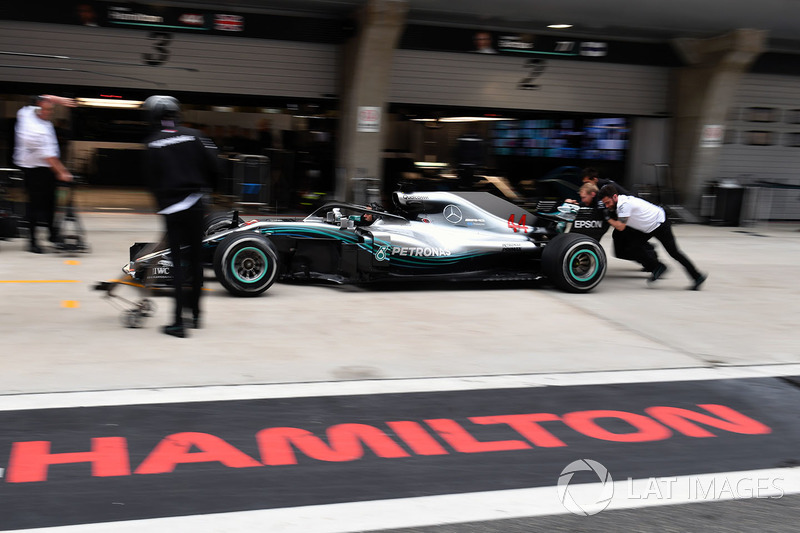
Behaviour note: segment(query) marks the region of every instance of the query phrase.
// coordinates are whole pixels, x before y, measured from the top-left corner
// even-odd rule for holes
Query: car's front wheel
[[[580,234],[566,233],[558,236],[545,247],[542,254],[542,271],[554,285],[564,291],[576,293],[585,293],[596,287],[604,277],[607,264],[607,259],[603,248],[596,240]]]
[[[235,233],[224,238],[215,251],[213,264],[216,276],[220,283],[232,294],[238,296],[256,296],[264,292],[276,281],[279,271],[279,262],[278,255],[274,246],[268,239],[256,233]]]
[[[227,213],[218,212],[214,213],[211,213],[205,216],[203,222],[203,236],[207,237],[226,230],[240,226],[244,223],[243,219],[239,217],[234,218],[232,213]]]

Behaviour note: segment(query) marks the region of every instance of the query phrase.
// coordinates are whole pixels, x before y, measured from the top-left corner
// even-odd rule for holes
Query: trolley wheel
[[[124,312],[121,316],[121,320],[124,326],[130,328],[138,328],[142,327],[144,317],[139,309],[132,309]]]
[[[155,310],[155,306],[150,299],[146,298],[139,302],[138,307],[138,311],[142,317],[148,317],[152,316]]]

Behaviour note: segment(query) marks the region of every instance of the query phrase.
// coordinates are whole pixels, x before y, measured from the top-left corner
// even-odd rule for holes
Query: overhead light
[[[477,117],[463,116],[461,117],[447,117],[440,119],[440,122],[460,123],[469,122],[497,121],[508,120],[500,117]]]
[[[500,117],[476,117],[464,116],[462,117],[443,117],[438,119],[430,118],[421,118],[411,119],[411,121],[422,122],[458,123],[493,121],[497,121],[516,120],[516,119]]]
[[[417,167],[425,169],[428,168],[446,168],[449,164],[442,162],[431,162],[415,161],[414,164]]]
[[[551,29],[567,29],[573,27],[573,25],[571,24],[551,24],[547,26],[547,27]]]
[[[76,98],[76,101],[79,105],[89,107],[114,108],[121,108],[126,109],[139,108],[143,103],[143,101],[135,100],[126,100],[114,98],[115,99],[93,98]]]

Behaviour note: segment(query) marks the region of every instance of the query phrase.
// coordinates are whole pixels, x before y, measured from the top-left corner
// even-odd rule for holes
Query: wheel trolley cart
[[[144,275],[138,277],[132,270],[133,261],[151,252],[163,249],[168,246],[165,235],[159,243],[136,242],[130,248],[130,262],[122,268],[125,278],[108,281],[99,281],[92,288],[105,293],[103,297],[109,300],[112,306],[123,312],[119,318],[124,326],[130,328],[138,328],[142,327],[146,319],[154,315],[156,310],[156,305],[149,296],[160,290],[172,290],[172,264],[170,258],[164,258],[155,265],[148,269]],[[117,292],[122,286],[128,286],[134,288],[145,295],[138,299],[121,297]]]
[[[174,293],[173,265],[170,252],[163,255],[163,251],[170,248],[166,234],[157,242],[135,242],[129,248],[129,262],[122,267],[124,278],[94,283],[93,289],[102,291],[111,304],[122,311],[121,322],[127,327],[135,328],[142,327],[144,320],[155,313],[155,305],[148,296],[153,295]],[[238,210],[230,213],[210,213],[203,219],[203,236],[208,237],[214,234],[258,222],[254,220],[246,223],[240,216]],[[132,286],[146,295],[138,300],[124,298],[115,293],[122,286]],[[183,289],[191,288],[191,277],[184,265],[185,281]],[[145,268],[135,268],[138,261],[145,261]],[[210,266],[212,253],[207,259],[206,266]],[[155,256],[155,260],[148,260]]]
[[[156,307],[152,300],[146,297],[136,301],[120,296],[114,292],[122,285],[130,285],[141,288],[145,288],[140,285],[119,280],[112,281],[104,281],[96,283],[93,289],[105,292],[104,298],[108,299],[112,306],[113,306],[122,312],[120,319],[124,326],[130,328],[140,328],[146,319],[150,317],[155,313]]]
[[[59,196],[63,198],[59,207],[59,211],[56,215],[56,226],[59,230],[61,241],[57,246],[58,251],[87,253],[90,251],[90,247],[86,241],[85,236],[85,230],[79,218],[75,209],[75,192],[76,188],[83,184],[82,178],[76,176],[72,182],[62,182]]]

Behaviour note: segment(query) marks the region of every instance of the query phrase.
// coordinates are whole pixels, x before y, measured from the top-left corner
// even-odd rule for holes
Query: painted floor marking
[[[793,376],[800,375],[800,364],[704,368],[683,368],[656,370],[511,375],[351,381],[179,387],[156,389],[133,389],[10,395],[0,396],[0,411],[79,407],[151,404],[260,399],[426,392],[434,392],[562,386],[695,381]]]
[[[80,280],[0,280],[0,283],[17,283],[21,284],[28,283],[80,283]]]
[[[78,533],[123,533],[189,531],[196,533],[262,531],[267,523],[270,533],[348,533],[471,522],[569,514],[559,498],[559,490],[554,486],[408,498],[213,514],[19,530],[27,532]],[[758,494],[759,498],[776,498],[800,493],[800,467],[795,467],[631,480],[614,480],[614,493],[608,508],[600,513],[616,510],[742,499],[738,493],[744,485],[750,486],[756,480],[768,480],[774,485]],[[569,485],[570,496],[596,495],[603,486],[599,483]],[[673,487],[669,498],[636,498],[654,484]]]
[[[72,308],[70,309],[78,308],[80,307],[80,303],[79,301],[71,300],[65,300],[61,302],[61,307],[66,308]]]

